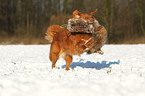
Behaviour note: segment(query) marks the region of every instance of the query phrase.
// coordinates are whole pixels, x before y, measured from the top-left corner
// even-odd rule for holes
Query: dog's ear
[[[95,11],[90,13],[90,15],[93,15],[91,16],[95,15],[96,11],[97,13],[97,8]]]
[[[77,10],[74,10],[73,13],[73,17],[77,19],[80,18],[80,17],[82,13]]]

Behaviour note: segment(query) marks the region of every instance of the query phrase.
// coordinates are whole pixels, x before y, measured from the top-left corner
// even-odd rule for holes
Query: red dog
[[[80,34],[76,33],[77,34],[72,34],[69,30],[62,28],[58,25],[53,25],[49,27],[48,26],[47,32],[45,37],[47,40],[51,40],[52,41],[50,50],[50,54],[49,56],[50,60],[52,63],[52,68],[54,68],[56,63],[56,62],[60,56],[62,56],[66,62],[66,70],[69,70],[69,67],[71,63],[73,58],[71,57],[74,55],[79,55],[83,53],[84,51],[85,53],[85,49],[89,47],[92,43],[93,42],[93,38],[92,34],[84,33]],[[92,22],[94,20],[94,16],[93,15],[95,14],[96,10],[90,14],[83,14],[79,12],[77,12],[77,10],[76,9],[73,13],[74,18],[82,18],[89,22]],[[102,28],[100,31],[101,34],[106,34],[106,30]],[[97,40],[101,40],[97,42],[104,42],[100,39]],[[77,15],[78,14],[78,17]]]

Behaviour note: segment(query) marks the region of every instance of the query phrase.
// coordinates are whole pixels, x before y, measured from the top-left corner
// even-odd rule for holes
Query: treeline
[[[83,13],[89,13],[93,11],[94,11],[97,7],[98,11],[95,16],[95,17],[99,22],[102,25],[107,29],[108,33],[108,43],[120,43],[129,42],[133,43],[141,38],[142,38],[142,43],[145,43],[145,9],[144,4],[145,6],[145,0],[0,0],[0,38],[10,38],[10,37],[17,38],[25,38],[25,39],[29,38],[33,39],[37,38],[43,39],[46,31],[47,27],[54,24],[63,25],[61,24],[67,23],[68,18],[72,18],[72,12],[76,9]],[[3,41],[0,39],[1,43]]]

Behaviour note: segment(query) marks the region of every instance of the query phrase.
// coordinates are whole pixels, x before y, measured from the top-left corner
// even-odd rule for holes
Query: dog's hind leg
[[[69,67],[72,61],[72,56],[64,53],[62,57],[63,57],[66,62],[66,70],[69,70]]]
[[[49,58],[52,63],[52,68],[54,68],[57,60],[58,60],[60,53],[60,47],[57,42],[55,42],[53,41],[51,45],[50,51]]]

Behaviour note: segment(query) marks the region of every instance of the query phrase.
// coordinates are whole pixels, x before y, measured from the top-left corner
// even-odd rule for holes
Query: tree
[[[145,2],[144,0],[135,0],[136,2],[136,10],[139,17],[140,23],[141,32],[144,36],[145,35],[145,31],[144,24],[145,23],[144,20],[144,14],[143,14],[145,10],[143,10],[143,9]]]

